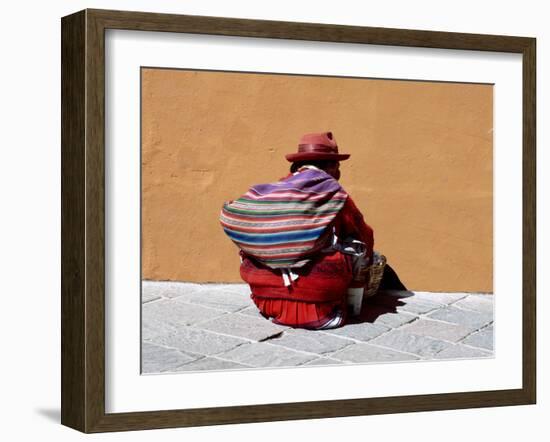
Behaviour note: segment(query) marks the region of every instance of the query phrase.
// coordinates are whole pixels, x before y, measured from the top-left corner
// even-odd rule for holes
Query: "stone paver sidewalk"
[[[171,282],[142,281],[142,373],[151,373],[343,364],[442,359],[485,358],[493,356],[493,296],[485,294],[410,292],[381,292],[368,300],[360,317],[341,328],[322,331],[312,331],[277,325],[262,317],[250,299],[248,286],[243,284],[202,284]]]

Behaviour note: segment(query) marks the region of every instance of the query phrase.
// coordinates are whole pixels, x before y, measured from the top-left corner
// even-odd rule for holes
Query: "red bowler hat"
[[[339,154],[337,143],[333,136],[332,132],[326,132],[322,133],[312,133],[303,135],[300,140],[297,153],[286,154],[285,158],[290,162],[294,162],[308,160],[325,160],[342,161],[349,158],[351,154]]]

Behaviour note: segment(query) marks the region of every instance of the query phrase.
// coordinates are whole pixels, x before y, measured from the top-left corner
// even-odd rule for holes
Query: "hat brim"
[[[350,154],[338,154],[330,153],[308,152],[304,152],[302,153],[293,153],[285,155],[285,158],[290,162],[295,162],[307,160],[323,160],[342,161],[347,160],[350,156]]]

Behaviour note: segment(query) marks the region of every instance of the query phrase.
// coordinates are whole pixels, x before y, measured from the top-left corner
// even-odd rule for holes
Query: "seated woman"
[[[277,323],[294,327],[317,329],[335,328],[345,324],[348,318],[348,304],[353,305],[353,314],[359,314],[364,291],[369,288],[369,270],[375,256],[373,230],[366,224],[360,211],[338,181],[340,177],[339,162],[348,159],[350,155],[338,153],[338,147],[331,132],[317,134],[307,134],[301,138],[297,153],[286,155],[286,159],[292,163],[289,175],[274,183],[254,186],[238,200],[225,202],[220,219],[224,230],[240,249],[241,263],[240,276],[251,286],[251,297],[263,316]],[[370,295],[374,292],[371,280]]]

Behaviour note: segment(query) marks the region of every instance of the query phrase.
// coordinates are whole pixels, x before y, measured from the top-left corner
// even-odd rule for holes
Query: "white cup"
[[[364,287],[357,288],[347,288],[347,305],[352,307],[352,315],[357,317],[360,313],[362,304],[364,289]]]

